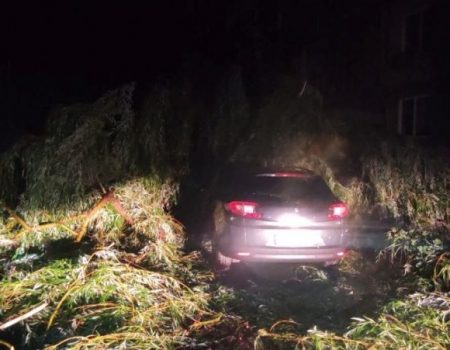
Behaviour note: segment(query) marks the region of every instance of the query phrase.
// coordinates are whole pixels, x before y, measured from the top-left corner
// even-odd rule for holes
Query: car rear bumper
[[[333,263],[338,261],[344,256],[346,243],[345,243],[346,229],[341,226],[336,227],[320,226],[316,228],[306,228],[288,229],[252,227],[237,225],[229,225],[227,233],[220,238],[218,247],[221,253],[226,256],[236,260],[252,262],[294,262],[317,263]],[[320,238],[320,242],[309,240],[314,237]],[[289,240],[280,242],[281,237],[289,238]],[[290,239],[298,237],[302,238],[299,243],[298,239],[290,240]],[[307,237],[306,241],[302,240]]]
[[[294,262],[317,263],[334,263],[341,259],[345,253],[345,248],[340,246],[336,247],[306,248],[279,248],[257,247],[244,247],[246,246],[238,248],[240,249],[230,247],[224,249],[220,249],[221,253],[236,260],[251,262]]]

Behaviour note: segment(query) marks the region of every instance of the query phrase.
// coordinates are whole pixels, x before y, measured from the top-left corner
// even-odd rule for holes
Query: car
[[[264,171],[241,174],[226,175],[226,180],[220,184],[212,215],[213,216],[212,251],[216,266],[222,269],[229,269],[233,263],[239,262],[256,263],[264,262],[309,263],[321,264],[325,266],[336,264],[345,254],[347,228],[348,206],[337,198],[320,176],[307,169],[290,170]]]

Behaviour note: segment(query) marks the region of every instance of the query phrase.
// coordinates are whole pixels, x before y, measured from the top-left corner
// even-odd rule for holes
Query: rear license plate
[[[301,232],[278,232],[273,234],[272,239],[267,242],[267,246],[280,247],[312,247],[323,246],[324,244],[323,238],[320,231],[316,230],[304,230]]]

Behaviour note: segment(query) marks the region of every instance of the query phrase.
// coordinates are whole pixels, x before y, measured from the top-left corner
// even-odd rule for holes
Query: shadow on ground
[[[258,328],[269,328],[276,322],[282,320],[291,320],[297,323],[298,331],[305,332],[315,326],[321,329],[337,332],[343,332],[351,322],[351,317],[371,316],[394,295],[396,288],[393,277],[390,271],[375,263],[374,254],[351,252],[346,260],[339,267],[323,269],[312,266],[305,266],[290,264],[270,264],[250,265],[238,264],[229,271],[218,275],[218,291],[215,298],[218,303],[223,304],[231,312],[238,314]],[[221,300],[222,296],[228,300]]]

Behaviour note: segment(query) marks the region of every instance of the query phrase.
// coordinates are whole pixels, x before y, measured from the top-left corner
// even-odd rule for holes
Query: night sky
[[[306,49],[322,50],[323,69],[316,74],[319,87],[321,75],[329,77],[343,67],[354,67],[364,57],[370,57],[378,48],[379,43],[371,37],[377,34],[381,8],[386,1],[367,0],[355,1],[320,0],[298,1],[253,0],[241,1],[192,0],[136,1],[50,1],[21,2],[5,7],[4,12],[7,16],[5,33],[6,53],[0,57],[2,150],[24,132],[38,132],[43,126],[44,117],[50,106],[60,103],[70,103],[78,101],[92,101],[108,89],[117,87],[124,83],[132,81],[147,83],[165,76],[172,78],[184,74],[195,66],[201,67],[193,74],[204,74],[206,80],[209,72],[198,73],[206,63],[220,68],[236,63],[251,70],[257,60],[263,69],[281,71]]]
[[[245,34],[235,24],[240,21],[246,22],[245,16],[252,15],[252,7],[259,1],[251,1],[247,7],[239,5],[239,1],[170,1],[82,1],[22,2],[7,6],[6,55],[2,55],[0,63],[2,106],[2,147],[24,130],[33,132],[41,127],[46,112],[52,104],[96,99],[106,90],[130,81],[147,82],[165,75],[174,76],[183,69],[184,61],[211,60],[220,65],[233,60],[240,45],[245,45]]]

